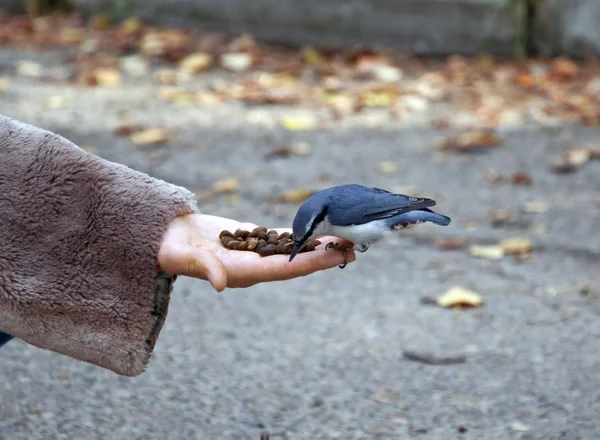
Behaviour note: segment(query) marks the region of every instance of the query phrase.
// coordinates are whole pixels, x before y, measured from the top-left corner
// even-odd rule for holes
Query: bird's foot
[[[342,245],[338,243],[332,242],[331,242],[326,245],[325,250],[327,250],[331,248],[339,251],[343,253],[344,257],[344,262],[342,265],[338,265],[339,269],[344,269],[347,265],[347,252],[346,252],[350,247]]]

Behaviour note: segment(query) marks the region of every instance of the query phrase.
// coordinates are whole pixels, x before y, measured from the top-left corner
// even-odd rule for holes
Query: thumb
[[[217,292],[223,291],[227,285],[227,275],[225,267],[219,258],[212,253],[206,250],[192,247],[187,247],[171,255],[171,257],[161,267],[167,272],[197,278],[208,280]]]

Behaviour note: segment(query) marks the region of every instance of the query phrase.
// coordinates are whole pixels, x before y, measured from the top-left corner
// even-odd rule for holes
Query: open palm
[[[342,253],[325,249],[325,245],[331,241],[346,245],[350,243],[335,237],[324,237],[319,239],[323,242],[315,251],[300,254],[290,263],[288,255],[276,255],[262,257],[256,253],[247,251],[235,251],[224,248],[220,243],[219,235],[222,230],[236,231],[236,229],[253,230],[257,225],[220,217],[200,214],[190,214],[175,218],[169,225],[163,239],[158,255],[158,262],[160,269],[170,273],[188,276],[208,280],[217,291],[221,291],[228,287],[248,287],[261,282],[279,281],[308,275],[317,271],[332,268],[344,262]],[[355,260],[354,253],[350,249],[347,253],[348,263]],[[292,230],[277,228],[278,233],[290,232]]]

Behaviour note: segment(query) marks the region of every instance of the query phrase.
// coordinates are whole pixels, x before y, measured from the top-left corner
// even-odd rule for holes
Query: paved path
[[[272,203],[271,198],[290,188],[354,182],[390,188],[411,186],[438,199],[438,210],[453,217],[450,228],[415,227],[392,243],[374,247],[343,271],[336,269],[298,280],[215,294],[204,282],[182,279],[177,282],[170,313],[148,372],[132,380],[16,341],[2,348],[0,370],[0,439],[256,439],[267,428],[275,439],[547,439],[594,439],[600,434],[600,273],[600,216],[600,162],[592,162],[573,174],[561,176],[549,173],[548,162],[567,145],[598,142],[598,129],[568,128],[526,129],[503,133],[504,145],[487,153],[468,156],[439,156],[431,145],[443,132],[417,124],[403,128],[386,121],[350,126],[341,123],[319,131],[286,133],[268,118],[287,109],[246,108],[231,104],[208,109],[166,106],[155,98],[156,89],[144,80],[118,90],[79,89],[12,78],[10,86],[0,98],[0,112],[52,129],[108,158],[200,192],[208,190],[214,181],[236,174],[241,183],[240,198],[220,196],[201,205],[205,212],[273,226],[289,225],[298,206]],[[466,250],[440,251],[431,242],[439,237],[457,237],[484,244],[515,236],[530,237],[536,245],[531,261],[473,259]],[[167,147],[135,148],[128,138],[112,136],[113,126],[125,119],[173,128],[176,135]],[[439,295],[455,284],[478,291],[486,299],[483,307],[458,312],[422,303],[422,298]],[[522,168],[532,174],[533,186],[490,185],[485,174],[489,166],[508,176]],[[312,155],[267,161],[262,156],[275,146],[296,141],[312,145]],[[402,358],[403,350],[429,351],[440,356],[465,355],[466,362],[448,365],[429,365]],[[491,228],[488,216],[490,208],[508,208],[517,221],[507,227]],[[550,210],[539,214],[522,214],[521,207],[527,201],[544,201]],[[13,61],[25,55],[2,52],[0,67],[9,76]],[[395,175],[380,174],[379,162],[392,160],[399,166]],[[47,100],[58,94],[68,101],[68,107],[49,109]],[[51,53],[42,62],[59,64]]]

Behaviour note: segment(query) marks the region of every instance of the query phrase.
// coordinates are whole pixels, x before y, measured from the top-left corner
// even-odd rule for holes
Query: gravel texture
[[[550,160],[568,145],[597,142],[599,129],[570,127],[516,129],[502,134],[504,146],[481,154],[465,156],[435,154],[432,144],[443,132],[420,123],[400,126],[373,113],[354,124],[339,123],[318,131],[284,132],[271,118],[289,110],[228,104],[212,108],[174,107],[160,102],[150,81],[139,80],[113,90],[75,88],[32,81],[12,75],[15,60],[30,59],[63,69],[59,54],[16,53],[0,50],[0,72],[9,78],[9,87],[0,97],[0,112],[57,132],[107,158],[202,193],[217,180],[234,175],[240,180],[239,198],[224,195],[201,203],[202,211],[273,227],[290,226],[297,204],[272,203],[270,199],[293,187],[319,187],[352,182],[390,188],[410,185],[439,201],[436,210],[454,218],[449,228],[420,225],[400,234],[397,240],[373,247],[345,269],[334,269],[301,279],[215,294],[205,282],[182,278],[175,286],[170,313],[147,372],[133,380],[14,340],[0,350],[0,439],[258,439],[263,430],[271,431],[271,439],[546,439],[595,439],[600,435],[600,275],[598,271],[600,260],[600,162],[591,162],[572,175],[554,175],[549,170]],[[532,260],[519,262],[508,256],[499,262],[472,258],[466,250],[442,251],[431,245],[434,238],[457,237],[483,244],[514,236],[530,237],[535,243]],[[174,130],[166,146],[136,148],[127,137],[115,137],[111,130],[122,121],[141,122]],[[479,292],[486,302],[481,308],[451,311],[421,302],[422,298],[440,295],[455,284]],[[262,156],[277,145],[298,141],[312,145],[312,155],[266,161]],[[491,185],[485,177],[489,166],[507,176],[524,169],[533,177],[533,186]],[[465,358],[465,362],[431,365],[403,357],[403,350],[431,352],[442,358]],[[488,216],[489,208],[508,208],[519,221],[509,227],[491,228]],[[544,214],[522,214],[520,208],[525,201],[544,201],[550,209]],[[396,174],[380,174],[378,163],[392,160],[398,165]],[[67,106],[53,109],[47,101],[60,94]],[[545,235],[532,232],[534,225],[546,225]]]

